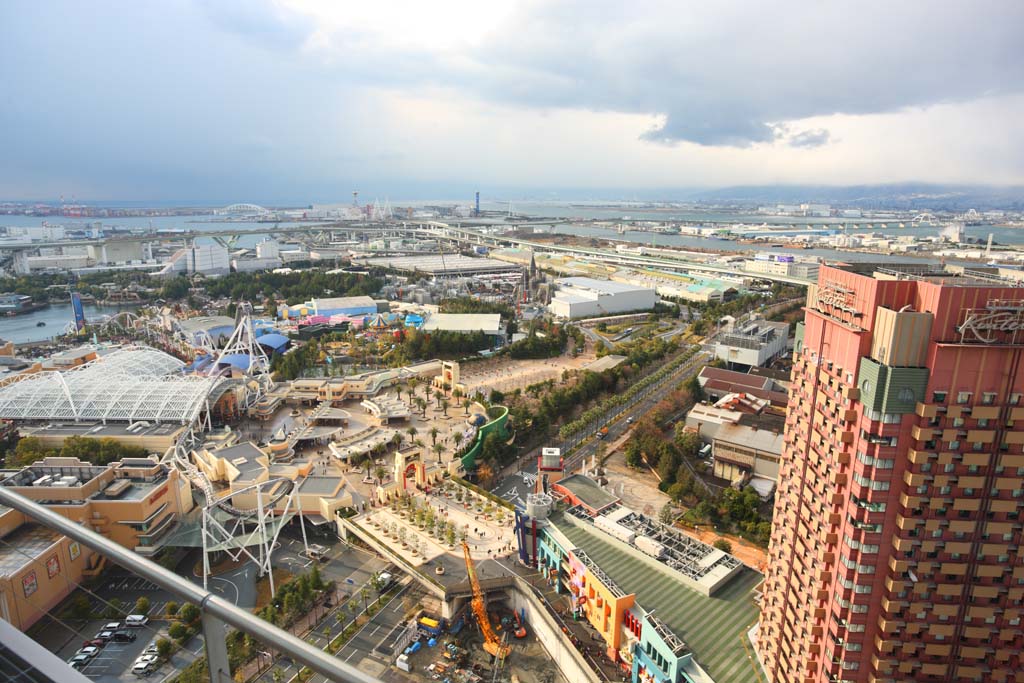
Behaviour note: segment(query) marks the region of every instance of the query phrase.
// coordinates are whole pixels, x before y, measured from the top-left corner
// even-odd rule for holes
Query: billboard
[[[79,292],[71,292],[71,300],[74,316],[75,327],[78,334],[84,333],[86,325],[86,323],[83,306]]]

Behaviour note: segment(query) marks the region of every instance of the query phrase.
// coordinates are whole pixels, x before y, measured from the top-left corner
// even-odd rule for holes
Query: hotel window
[[[947,398],[947,391],[933,391],[932,403],[945,403]]]
[[[968,403],[971,399],[972,393],[970,392],[958,392],[957,397],[957,404],[964,404]]]
[[[956,417],[952,419],[952,427],[957,428],[962,427],[966,421],[961,417]]]
[[[1020,402],[1022,394],[1020,393],[1011,393],[1009,399],[1009,403],[1012,405],[1018,405]]]
[[[983,392],[982,399],[982,403],[985,405],[991,405],[995,402],[997,395],[995,392]]]
[[[949,442],[949,449],[953,451],[959,450],[960,448],[960,441],[958,440],[954,440]]]

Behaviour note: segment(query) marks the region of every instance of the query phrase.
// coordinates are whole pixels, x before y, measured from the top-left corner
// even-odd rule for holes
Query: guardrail
[[[37,503],[26,498],[4,486],[0,486],[0,503],[15,509],[38,522],[88,547],[135,574],[165,589],[180,599],[193,603],[200,607],[207,661],[212,682],[232,681],[225,638],[225,625],[230,625],[264,642],[272,642],[274,647],[330,680],[345,683],[380,683],[379,679],[372,677],[350,665],[333,657],[191,582],[185,578],[115,543],[86,527],[78,524]]]

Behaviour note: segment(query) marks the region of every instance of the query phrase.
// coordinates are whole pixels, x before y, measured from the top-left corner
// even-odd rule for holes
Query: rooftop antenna
[[[359,193],[357,189],[356,191],[352,191],[353,201],[353,206],[357,207],[357,209],[359,205],[358,202],[358,195]]]

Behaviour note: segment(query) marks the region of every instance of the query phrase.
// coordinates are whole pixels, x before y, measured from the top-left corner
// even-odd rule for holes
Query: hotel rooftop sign
[[[863,313],[856,307],[856,294],[853,289],[832,281],[824,281],[818,286],[813,305],[814,309],[827,316],[847,324],[860,326],[857,319],[863,317]]]
[[[984,309],[966,309],[962,312],[963,320],[956,329],[963,343],[978,342],[989,344],[1014,344],[1024,341],[1024,310],[1024,301],[1002,300],[990,300]]]

